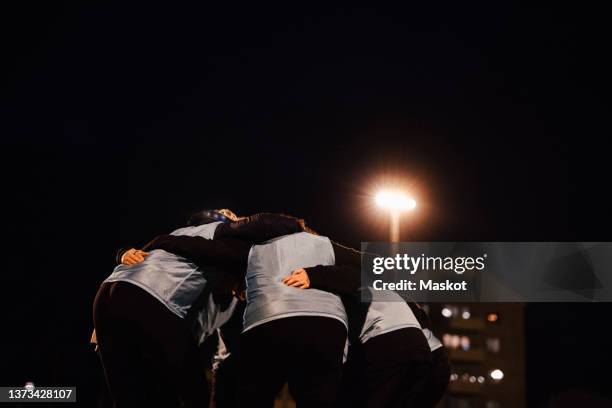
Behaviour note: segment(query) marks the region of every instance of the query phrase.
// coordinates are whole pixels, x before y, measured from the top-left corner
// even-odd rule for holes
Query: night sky
[[[99,283],[113,270],[115,249],[123,245],[138,246],[183,224],[192,210],[227,207],[242,215],[266,210],[303,216],[313,228],[345,244],[387,239],[385,216],[372,207],[372,193],[382,185],[398,183],[415,194],[420,206],[403,223],[403,239],[427,241],[610,241],[609,189],[608,94],[603,89],[609,68],[603,11],[580,6],[524,6],[498,1],[467,5],[454,2],[423,5],[352,7],[222,2],[195,5],[113,4],[94,6],[43,2],[1,7],[2,73],[0,99],[0,169],[2,175],[5,263],[1,276],[0,385],[21,385],[28,380],[47,385],[78,385],[83,400],[94,391],[99,365],[86,344],[91,328],[91,304]],[[610,396],[605,369],[612,361],[606,327],[612,308],[608,305],[529,305],[527,309],[527,376],[529,405],[538,407],[557,393],[571,388]]]

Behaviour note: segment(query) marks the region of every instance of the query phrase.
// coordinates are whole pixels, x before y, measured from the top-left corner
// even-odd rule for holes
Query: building
[[[431,304],[425,306],[431,318],[434,332],[446,346],[451,363],[451,381],[446,395],[437,407],[442,408],[525,408],[525,360],[524,325],[524,305],[515,303],[458,303],[456,304]]]

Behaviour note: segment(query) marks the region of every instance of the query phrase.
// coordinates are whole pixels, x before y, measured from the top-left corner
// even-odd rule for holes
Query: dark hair
[[[188,220],[187,225],[191,227],[220,221],[225,222],[230,222],[231,220],[227,217],[221,213],[216,210],[202,210],[192,214]]]

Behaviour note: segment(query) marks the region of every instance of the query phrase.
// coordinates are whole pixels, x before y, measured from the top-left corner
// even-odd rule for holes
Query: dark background
[[[521,6],[508,1],[465,4],[456,2],[384,7],[350,7],[222,2],[196,5],[116,4],[94,5],[20,2],[18,6],[1,6],[0,26],[2,42],[1,155],[4,251],[1,277],[0,384],[78,385],[81,406],[91,406],[98,375],[98,364],[87,343],[91,327],[91,302],[100,282],[112,271],[115,248],[128,244],[137,246],[184,223],[190,212],[202,208],[229,207],[242,214],[275,210],[304,217],[317,230],[347,244],[386,239],[385,217],[371,206],[373,191],[387,180],[398,180],[416,196],[420,207],[403,222],[404,238],[425,241],[492,240],[609,241],[609,169],[607,93],[603,91],[608,46],[603,11],[580,5]],[[528,304],[526,311],[527,377],[529,406],[543,406],[561,392],[570,390],[610,396],[608,368],[611,362],[607,325],[612,308],[607,304]]]

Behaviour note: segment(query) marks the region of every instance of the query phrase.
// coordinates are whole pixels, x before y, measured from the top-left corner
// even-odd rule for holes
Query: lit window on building
[[[441,310],[441,312],[442,316],[446,318],[450,318],[454,316],[459,316],[459,309],[457,306],[449,305],[445,305]]]
[[[498,369],[494,369],[489,372],[490,379],[491,378],[494,382],[498,382],[500,381],[504,378],[504,374],[502,370]]]
[[[452,334],[445,333],[442,337],[442,341],[445,347],[451,349],[461,349],[465,351],[469,350],[471,347],[471,339],[467,336],[463,336]]]
[[[452,373],[450,376],[450,382],[457,382],[471,384],[477,384],[481,385],[485,383],[486,380],[484,376],[480,375],[475,375],[469,372],[465,372],[460,374],[456,373]]]
[[[486,341],[486,347],[489,352],[494,353],[496,354],[500,352],[500,349],[501,343],[499,338],[487,338]]]
[[[445,347],[449,348],[453,348],[453,341],[454,335],[452,335],[447,333],[442,336],[442,341]]]
[[[452,335],[451,338],[450,347],[453,349],[458,349],[460,345],[460,336],[456,335]]]
[[[460,345],[462,350],[466,351],[470,349],[470,338],[466,336],[461,336],[460,341]]]
[[[451,335],[447,333],[442,336],[442,341],[445,347],[450,348],[451,346],[451,341],[452,335]]]

